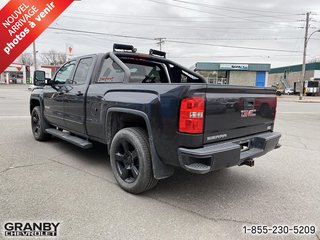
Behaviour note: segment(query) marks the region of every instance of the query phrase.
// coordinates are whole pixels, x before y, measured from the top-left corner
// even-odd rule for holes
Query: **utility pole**
[[[37,61],[36,54],[37,53],[36,50],[35,40],[33,43],[33,58],[34,70],[37,70]]]
[[[166,43],[165,42],[165,39],[167,38],[155,38],[155,39],[157,42],[158,40],[157,45],[159,45],[160,49],[161,52],[162,50],[162,44]]]
[[[299,100],[302,100],[303,96],[303,88],[306,72],[306,58],[307,52],[308,36],[309,28],[310,16],[310,12],[307,12],[306,15],[306,20],[305,33],[304,44],[303,59],[302,70],[300,80],[300,93]]]

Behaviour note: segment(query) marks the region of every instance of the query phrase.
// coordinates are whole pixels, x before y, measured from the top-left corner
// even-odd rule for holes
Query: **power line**
[[[190,16],[178,16],[180,17],[174,16],[168,16],[140,15],[136,16],[138,15],[112,14],[108,14],[100,12],[80,11],[73,11],[71,10],[67,13],[75,14],[79,15],[79,13],[82,14],[87,15],[102,16],[107,18],[111,17],[112,18],[126,18],[126,19],[130,18],[141,19],[156,20],[167,21],[171,21],[174,19],[193,19],[196,17]],[[211,16],[197,16],[196,19],[220,19],[225,20],[224,16],[219,16],[213,15]],[[277,19],[282,16],[280,15],[280,16],[275,15],[269,17],[277,18]],[[293,21],[298,21],[293,19],[288,19],[288,20]],[[211,14],[213,13],[208,13]]]
[[[169,17],[171,16],[166,17],[144,16],[122,15],[108,14],[108,15],[100,13],[95,13],[76,11],[68,11],[68,13],[72,15],[71,16],[67,15],[61,15],[64,17],[74,17],[73,14],[76,14],[76,17],[79,17],[79,13],[90,16],[97,16],[107,18],[103,20],[105,20],[108,18],[132,19],[141,20],[155,21],[174,22],[181,22],[208,23],[206,22],[217,24],[228,24],[239,23],[239,21],[226,21],[224,17],[216,17],[212,16],[208,17],[195,17],[190,17],[186,16],[180,17]],[[289,19],[286,21],[281,21],[281,23],[285,23],[300,22],[300,20],[294,19]],[[223,20],[222,22],[214,21],[212,19],[219,19]],[[279,23],[279,21],[267,21],[270,23]],[[211,20],[201,20],[203,19],[209,19]],[[193,20],[188,20],[191,18]]]
[[[59,32],[59,30],[55,30],[57,31],[53,31],[50,33],[65,35],[80,36],[87,37],[81,39],[86,42],[88,41],[92,42],[92,34],[84,33],[67,32],[61,31],[63,32]],[[104,43],[109,42],[114,43],[118,41],[114,38],[112,39],[107,36],[96,35],[95,38],[95,44],[93,45],[98,46],[104,47],[107,45]],[[137,40],[131,40],[127,39],[129,40],[121,40],[121,43],[124,44],[132,45],[139,44],[143,43],[143,46],[153,46],[156,44],[151,42],[147,42],[144,40],[139,39]]]
[[[153,2],[159,4],[160,4],[177,7],[178,8],[185,9],[193,11],[200,12],[212,15],[216,15],[226,17],[235,19],[239,19],[251,22],[259,22],[264,23],[269,25],[271,24],[267,21],[259,20],[255,20],[248,18],[236,16],[222,14],[220,13],[214,13],[201,10],[187,7],[182,6],[174,4],[161,2],[154,0],[150,0],[148,1]],[[290,25],[285,25],[291,27],[293,27]]]
[[[299,51],[294,51],[279,49],[260,48],[254,47],[237,46],[225,45],[215,44],[203,43],[199,43],[182,41],[172,40],[168,40],[168,38],[167,38],[166,42],[177,43],[195,45],[199,45],[210,46],[228,48],[244,49],[253,50],[271,51],[276,52],[301,52]],[[154,38],[142,37],[138,36],[134,36],[117,34],[113,34],[100,32],[88,31],[71,29],[63,28],[49,27],[49,29],[57,30],[61,31],[74,32],[80,33],[97,35],[108,36],[123,38],[128,38],[145,40],[149,40],[153,41],[156,39]]]
[[[247,8],[247,9],[242,8],[226,7],[218,5],[210,4],[197,3],[195,2],[180,0],[172,0],[175,2],[199,6],[202,6],[216,9],[220,9],[224,11],[227,11],[240,13],[251,14],[255,16],[264,17],[275,17],[279,18],[282,16],[291,16],[304,15],[302,14],[291,14],[285,13],[285,15],[276,16],[274,15],[264,15],[260,13],[258,14],[255,12],[261,12],[276,13],[280,13],[278,12],[274,12],[256,9],[253,9],[251,10]],[[255,13],[252,13],[253,12]]]
[[[69,16],[61,16],[65,18],[70,18],[84,20],[100,22],[113,23],[121,24],[136,25],[146,26],[159,27],[165,27],[165,28],[169,27],[173,27],[187,29],[191,29],[189,28],[196,29],[209,29],[213,30],[220,29],[226,29],[226,27],[218,27],[206,26],[208,27],[200,26],[193,26],[179,25],[175,25],[153,24],[143,23],[125,22],[109,20],[96,19],[79,17]],[[274,28],[270,28],[252,27],[227,27],[227,29],[232,30],[270,30],[274,31]],[[289,28],[288,26],[278,26],[278,28]],[[290,26],[290,28],[296,29],[300,27]]]
[[[279,40],[292,40],[303,39],[302,37],[296,38],[298,37],[283,37],[261,38],[200,38],[194,37],[196,38],[180,37],[173,37],[168,39],[177,40],[182,40],[180,39],[189,40],[193,40],[210,41],[247,41],[262,41]]]
[[[237,10],[250,11],[259,12],[276,13],[288,15],[305,15],[302,13],[290,13],[290,14],[287,12],[276,11],[256,9],[243,8],[239,8],[227,6],[216,5],[212,4],[201,4],[203,5],[216,7],[232,9]],[[172,0],[178,2],[182,2],[193,3],[189,1],[176,0]]]
[[[154,41],[154,38],[150,38],[137,36],[124,35],[118,34],[112,34],[100,32],[88,31],[78,30],[62,28],[50,27],[47,28],[50,29],[51,29],[63,31],[74,32],[90,34],[99,35],[110,36],[122,38],[143,39],[141,40],[150,40]]]
[[[246,58],[250,57],[254,58],[267,57],[284,57],[297,56],[301,56],[301,54],[283,54],[269,55],[271,54],[265,55],[222,55],[200,56],[173,56],[175,55],[171,56],[170,54],[167,55],[170,55],[170,58],[177,58],[186,59],[191,58],[189,59],[196,58],[214,58],[219,57],[223,58],[225,57],[232,58],[230,57],[237,58]],[[45,54],[49,54],[49,52],[39,52],[36,54],[40,55]],[[320,56],[314,56],[306,55],[310,58],[319,58]],[[33,55],[33,53],[31,52],[23,52],[24,54]],[[57,53],[63,53],[63,51],[57,51]],[[83,53],[83,55],[87,54],[89,53]],[[130,44],[132,43],[127,43]]]
[[[167,37],[164,39],[175,40],[182,40],[180,39],[187,40],[191,40],[210,41],[257,41],[284,40],[301,40],[305,38],[301,37],[273,37],[267,38],[263,37],[259,38],[209,38],[185,37]],[[76,35],[86,36],[90,36],[91,35],[87,33],[83,33],[63,32],[62,33],[58,31],[59,32],[54,32],[55,34]],[[313,38],[309,40],[320,40],[320,38]],[[104,39],[106,38],[102,38],[100,39]],[[108,41],[112,41],[114,40],[110,40]]]
[[[197,45],[211,46],[218,47],[231,48],[240,49],[257,50],[267,51],[280,52],[291,52],[300,53],[300,51],[296,51],[280,49],[275,49],[263,48],[253,47],[237,46],[225,45],[215,44],[203,43],[189,42],[183,41],[171,40],[167,40],[167,42],[178,43],[184,44]]]

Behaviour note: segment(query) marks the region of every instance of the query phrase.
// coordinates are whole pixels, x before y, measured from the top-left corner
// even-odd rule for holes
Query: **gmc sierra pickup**
[[[164,52],[150,50],[150,54],[138,54],[133,46],[127,45],[115,44],[113,52],[101,54],[95,54],[76,58],[65,63],[56,73],[53,79],[46,79],[43,71],[34,72],[34,83],[37,87],[32,91],[30,103],[31,124],[34,138],[39,141],[48,140],[52,135],[85,149],[91,148],[94,141],[106,144],[115,179],[124,190],[136,194],[141,193],[155,186],[159,180],[173,175],[175,167],[181,167],[190,172],[201,174],[237,165],[254,166],[253,158],[259,157],[278,147],[281,134],[273,131],[277,105],[276,90],[272,88],[264,88],[218,85],[209,84],[202,76],[166,58]]]

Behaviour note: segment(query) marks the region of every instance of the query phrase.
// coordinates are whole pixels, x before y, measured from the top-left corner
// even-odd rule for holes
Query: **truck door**
[[[67,129],[81,134],[86,134],[85,121],[86,114],[85,111],[85,99],[86,93],[91,77],[91,73],[93,69],[93,57],[87,57],[79,60],[78,65],[75,72],[74,77],[66,82],[66,86],[67,90],[65,94],[64,103],[64,118],[65,124]]]
[[[56,74],[53,80],[54,82],[53,86],[48,86],[44,87],[44,114],[47,120],[52,124],[61,127],[65,127],[64,118],[64,112],[63,108],[64,100],[66,89],[65,85],[67,80],[70,79],[73,74],[75,67],[75,61],[70,61],[61,67]]]

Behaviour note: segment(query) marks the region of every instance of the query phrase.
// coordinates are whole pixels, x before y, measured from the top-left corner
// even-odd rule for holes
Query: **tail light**
[[[279,98],[275,97],[274,110],[274,117],[273,115],[274,119],[274,121],[276,117],[277,105],[278,99]]]
[[[181,101],[180,109],[179,130],[180,132],[185,133],[189,133],[196,134],[203,133],[204,117],[204,106],[205,104],[204,97],[189,97],[191,98],[186,98]]]

